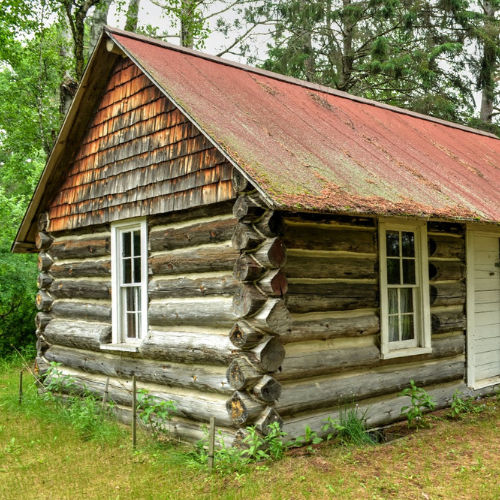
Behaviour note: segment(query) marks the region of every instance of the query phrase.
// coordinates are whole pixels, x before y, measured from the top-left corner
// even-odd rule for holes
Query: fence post
[[[134,374],[132,379],[133,397],[133,402],[132,400],[133,407],[133,411],[132,432],[132,440],[133,448],[135,451],[136,447],[136,416],[137,411],[136,404],[136,378]]]
[[[210,417],[209,439],[208,462],[208,467],[209,469],[213,469],[214,465],[214,459],[215,437],[215,417]]]
[[[23,396],[23,370],[20,371],[19,380],[19,405],[21,405]]]

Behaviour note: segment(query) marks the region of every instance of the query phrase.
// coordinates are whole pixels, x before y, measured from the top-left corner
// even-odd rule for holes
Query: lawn
[[[443,411],[428,416],[429,427],[389,443],[365,447],[341,446],[334,442],[319,445],[312,450],[293,449],[280,461],[254,464],[247,469],[223,475],[194,468],[187,463],[187,453],[191,448],[180,445],[157,445],[145,434],[139,434],[139,447],[133,452],[129,428],[114,424],[106,424],[89,440],[52,404],[40,400],[35,391],[32,379],[25,375],[23,404],[17,403],[19,368],[0,364],[0,496],[3,500],[24,499],[43,500],[76,499],[287,499],[500,499],[500,410],[495,396],[478,402],[485,408],[479,413],[469,413],[457,419],[449,419]]]

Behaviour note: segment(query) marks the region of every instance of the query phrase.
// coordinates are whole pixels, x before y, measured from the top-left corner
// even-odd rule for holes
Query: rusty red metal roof
[[[406,215],[500,222],[497,186],[500,182],[500,140],[491,135],[292,79],[184,50],[118,30],[108,30],[111,37],[153,80],[226,154],[256,182],[277,207],[284,209]]]

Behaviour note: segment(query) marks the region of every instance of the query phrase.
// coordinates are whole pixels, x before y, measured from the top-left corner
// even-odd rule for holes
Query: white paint
[[[381,359],[417,355],[432,352],[431,343],[431,326],[428,269],[427,221],[410,221],[388,218],[379,220],[380,282],[380,311],[381,333]],[[414,305],[415,337],[414,341],[389,342],[388,296],[386,242],[386,230],[405,231],[413,231],[415,235],[415,247],[416,283],[414,297]]]
[[[467,374],[469,386],[477,388],[498,383],[500,376],[500,267],[497,267],[500,262],[500,241],[498,232],[468,231],[467,248],[468,271],[467,278],[467,336],[468,358]]]
[[[141,338],[147,333],[148,329],[148,262],[147,223],[145,218],[132,219],[111,224],[111,273],[112,295],[112,344],[128,343],[135,344],[139,343]],[[121,298],[120,275],[121,271],[120,246],[119,241],[122,231],[129,231],[132,230],[140,230],[141,238],[141,282],[140,286],[141,292],[141,320],[139,338],[135,339],[124,339],[122,325],[123,318]]]

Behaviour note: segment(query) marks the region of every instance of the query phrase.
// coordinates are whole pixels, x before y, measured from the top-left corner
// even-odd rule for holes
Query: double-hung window
[[[431,351],[430,334],[429,291],[428,276],[426,223],[401,224],[382,221],[379,225],[380,259],[381,307],[381,352],[383,358],[402,356],[425,353]]]
[[[126,344],[137,345],[145,334],[147,330],[147,307],[148,303],[147,284],[147,225],[145,220],[134,220],[112,224],[111,244],[112,252],[112,343],[119,345]]]

